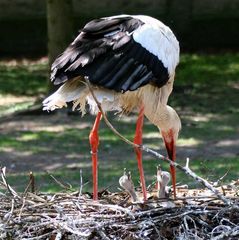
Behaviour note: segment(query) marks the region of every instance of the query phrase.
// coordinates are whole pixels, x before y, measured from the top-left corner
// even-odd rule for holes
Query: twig
[[[15,202],[14,198],[12,198],[11,201],[11,208],[9,213],[8,211],[7,215],[6,213],[3,219],[7,222],[10,221],[11,218],[13,214]]]
[[[21,199],[20,198],[20,197],[14,189],[8,184],[6,176],[6,167],[4,167],[0,169],[2,180],[4,185],[7,189],[8,191],[13,197]]]
[[[102,206],[100,207],[111,209],[115,211],[123,212],[127,215],[131,217],[133,220],[134,218],[134,216],[131,211],[126,208],[124,208],[120,206],[109,204],[105,204],[103,205],[99,203],[95,202],[94,202],[90,205],[95,206]]]
[[[58,231],[55,237],[55,240],[61,240],[62,238],[62,232]]]
[[[105,113],[95,95],[92,87],[91,84],[88,79],[85,79],[91,93],[99,109],[99,110],[102,114],[104,120],[107,126],[121,139],[128,144],[134,147],[139,148],[146,152],[151,154],[155,157],[169,163],[169,164],[174,166],[182,171],[186,174],[191,177],[198,182],[199,182],[214,193],[215,195],[227,205],[231,205],[231,201],[225,197],[215,188],[207,181],[201,177],[197,175],[188,167],[187,166],[188,162],[185,167],[183,167],[177,163],[164,156],[153,150],[143,145],[138,145],[129,140],[120,134],[113,126],[109,121]]]
[[[229,230],[225,231],[225,230],[219,235],[215,237],[211,238],[211,240],[217,240],[232,239],[229,237],[238,237],[239,235],[239,227],[237,227],[239,226],[235,227]]]
[[[47,171],[46,172],[58,185],[64,189],[69,190],[73,191],[72,190],[71,184],[70,186],[68,183],[63,183],[57,179],[51,174]]]
[[[221,177],[215,182],[214,181],[213,186],[216,186],[214,187],[219,186],[219,183],[222,182],[222,181],[228,174],[231,169],[228,169],[225,174]]]
[[[21,220],[21,216],[24,208],[25,206],[25,198],[23,198],[23,202],[21,207],[20,210],[18,218],[18,222],[19,221]]]
[[[138,210],[127,203],[119,207],[117,204],[110,204],[116,193],[107,195],[104,199],[104,201],[94,202],[84,194],[79,198],[77,194],[61,193],[56,193],[34,194],[29,191],[23,199],[24,203],[21,204],[12,197],[4,196],[0,198],[0,239],[18,239],[18,235],[23,239],[29,239],[33,240],[37,239],[56,238],[57,232],[59,238],[86,239],[97,237],[107,240],[106,236],[111,239],[125,239],[126,237],[134,239],[154,239],[167,239],[172,238],[183,239],[187,236],[191,239],[208,239],[208,236],[218,239],[227,239],[227,236],[237,239],[238,229],[237,213],[239,213],[239,207],[228,207],[214,199],[205,206],[192,204],[183,198],[177,200],[174,207],[169,207],[163,208],[156,205],[151,205],[153,202],[158,205],[158,201],[151,201],[146,203],[147,208]],[[118,203],[126,196],[118,192]],[[235,199],[235,205],[238,203]],[[167,231],[164,230],[167,225]]]
[[[102,230],[98,229],[97,229],[99,234],[101,238],[101,239],[110,240],[110,238],[108,238],[104,232]]]
[[[32,171],[31,173],[30,171],[29,175],[31,186],[31,192],[34,193],[35,191],[35,178]]]
[[[189,162],[190,160],[187,156],[186,161],[185,168],[189,168]]]
[[[56,222],[58,223],[53,222],[54,225],[58,228],[62,229],[79,237],[89,237],[91,233],[90,233],[88,229],[84,232],[80,232],[79,230],[70,228],[68,225],[62,222]]]
[[[80,197],[82,195],[83,183],[82,170],[81,168],[80,170],[80,182],[79,195]]]
[[[24,238],[26,237],[22,238],[22,240],[34,240],[45,239],[49,239],[45,237],[51,236],[52,233],[45,233],[44,234],[34,237],[27,238],[29,237]]]
[[[27,186],[24,191],[23,196],[24,197],[25,197],[30,187],[31,187],[31,192],[34,193],[35,191],[35,181],[34,176],[32,172],[30,172],[29,175],[29,181]]]

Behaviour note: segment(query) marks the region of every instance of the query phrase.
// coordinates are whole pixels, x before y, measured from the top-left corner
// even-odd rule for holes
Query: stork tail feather
[[[73,110],[76,109],[77,105],[80,105],[80,109],[84,114],[85,110],[85,93],[86,88],[82,81],[78,79],[73,79],[68,81],[59,88],[58,90],[43,101],[43,110],[50,111],[67,106],[67,102],[69,102],[73,101]]]
[[[99,110],[97,104],[91,94],[89,89],[86,85],[81,78],[74,78],[76,79],[69,80],[62,85],[58,90],[43,101],[43,110],[50,111],[67,106],[67,102],[73,102],[72,111],[77,109],[81,111],[82,115],[84,115],[86,111],[86,104],[89,104],[89,109],[92,114],[97,114]],[[94,86],[94,93],[98,101],[101,105],[104,111],[114,111],[121,112],[122,110],[118,97],[118,94],[110,90],[107,90]]]

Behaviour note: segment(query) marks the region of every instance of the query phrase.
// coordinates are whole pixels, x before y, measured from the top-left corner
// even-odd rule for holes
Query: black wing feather
[[[97,19],[91,21],[84,26],[83,31],[83,32],[93,34],[93,35],[104,34],[108,32],[115,31],[113,30],[119,29],[119,25],[123,23],[128,20],[132,20],[131,19],[130,17],[127,17],[123,18],[115,18],[111,19],[107,18]]]
[[[92,83],[110,89],[123,92],[128,90],[133,91],[149,83],[155,84],[159,87],[163,86],[168,80],[168,71],[160,60],[156,56],[149,52],[133,39],[131,33],[145,23],[139,20],[129,16],[130,17],[108,18],[94,20],[86,24],[72,44],[56,59],[52,66],[51,80],[56,84],[63,83],[69,79],[79,76],[87,76]]]

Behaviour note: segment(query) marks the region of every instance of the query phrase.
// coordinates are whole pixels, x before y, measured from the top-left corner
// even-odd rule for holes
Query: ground
[[[12,117],[6,121],[3,121],[0,125],[0,130],[3,135],[14,136],[17,140],[27,142],[34,139],[34,137],[20,134],[22,131],[27,132],[48,132],[52,134],[52,139],[48,139],[46,143],[41,143],[39,147],[42,147],[42,151],[36,152],[33,151],[31,146],[26,146],[24,150],[21,148],[5,148],[1,155],[1,161],[2,165],[15,172],[42,171],[48,171],[55,170],[62,167],[71,168],[81,166],[82,158],[87,158],[86,165],[90,166],[90,153],[86,149],[86,153],[82,153],[81,145],[87,145],[87,135],[82,138],[79,142],[73,140],[74,147],[74,151],[70,153],[67,151],[63,154],[56,155],[57,149],[53,150],[50,146],[50,153],[42,154],[44,151],[44,147],[50,142],[55,141],[54,132],[58,138],[59,132],[63,132],[73,128],[79,132],[83,129],[87,129],[89,131],[94,121],[94,117],[89,117],[83,118],[79,115],[75,116],[68,116],[65,110],[63,113],[35,116],[23,115]],[[216,157],[221,158],[235,158],[239,156],[239,134],[236,132],[235,134],[224,139],[214,140],[204,140],[200,147],[198,147],[194,140],[180,144],[180,138],[179,141],[179,145],[177,149],[177,154],[179,159],[184,160],[188,157],[192,158],[192,162],[195,159],[206,159],[208,160]],[[162,140],[160,138],[160,134],[156,131],[145,135],[146,140],[154,135],[152,144],[157,145],[157,141],[164,153]],[[125,151],[121,151],[119,156],[123,159],[127,159],[130,151],[130,147]],[[131,117],[127,116],[127,121],[130,121],[133,125],[135,121],[135,116]],[[119,153],[117,150],[112,148],[109,154],[110,155],[114,155]],[[111,158],[108,154],[105,148],[102,149],[104,157]],[[114,122],[118,121],[121,123],[122,121],[116,118]],[[61,143],[68,145],[69,143],[63,142]],[[195,117],[197,120],[201,117]],[[151,123],[146,122],[147,125]],[[102,144],[104,146],[104,139]],[[77,144],[79,145],[77,151]]]
[[[61,180],[66,181],[75,187],[79,185],[80,169],[82,169],[84,182],[90,182],[86,187],[86,191],[91,189],[91,163],[88,137],[94,118],[88,115],[82,118],[80,114],[71,115],[69,110],[60,110],[55,114],[24,111],[40,98],[46,95],[47,89],[47,62],[46,58],[35,61],[0,61],[0,68],[3,73],[0,78],[1,87],[0,110],[0,129],[1,133],[0,144],[0,165],[7,167],[9,181],[22,190],[28,181],[27,173],[32,170],[36,176],[40,191],[56,191],[60,187],[50,182],[49,172]],[[174,91],[170,99],[170,105],[176,109],[182,119],[182,127],[177,146],[177,161],[184,166],[186,157],[190,157],[190,164],[196,172],[214,182],[228,172],[224,180],[229,181],[238,178],[239,164],[239,144],[238,105],[237,100],[238,96],[239,54],[222,54],[220,55],[183,55],[178,70]],[[101,143],[99,153],[100,164],[99,169],[100,187],[110,187],[117,190],[118,184],[118,179],[122,174],[124,166],[131,170],[133,177],[137,182],[138,176],[137,166],[133,149],[124,143],[107,128],[102,121],[100,132]],[[109,117],[115,127],[127,138],[133,139],[136,118],[134,114],[124,117],[117,117],[110,113]],[[146,120],[144,131],[144,144],[166,155],[162,140],[157,129]],[[156,166],[160,161],[145,153],[144,158],[145,173],[148,184],[152,182],[156,173]],[[178,182],[196,184],[192,180],[185,177],[182,173],[178,172]],[[164,170],[168,170],[168,164],[163,164]],[[24,113],[18,114],[15,113],[23,110]]]

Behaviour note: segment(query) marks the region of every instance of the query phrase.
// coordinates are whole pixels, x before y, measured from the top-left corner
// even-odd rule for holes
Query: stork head
[[[169,159],[173,161],[177,160],[176,159],[176,143],[180,129],[181,129],[181,122],[179,117],[175,110],[169,106],[167,106],[165,112],[163,113],[164,115],[160,121],[159,129],[160,129],[167,151]],[[172,182],[174,193],[174,197],[176,197],[176,172],[175,167],[171,165],[170,168],[171,173],[172,177]]]

